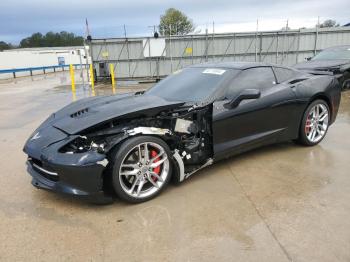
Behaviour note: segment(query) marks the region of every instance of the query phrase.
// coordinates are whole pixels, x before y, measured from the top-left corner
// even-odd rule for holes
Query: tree
[[[191,19],[186,16],[185,14],[178,10],[174,8],[170,8],[165,11],[165,14],[160,17],[160,21],[159,28],[161,34],[164,35],[185,35],[194,31],[195,28],[193,23]]]
[[[83,41],[84,41],[83,37],[79,36],[75,36],[73,33],[69,33],[65,31],[63,31],[59,33],[49,32],[44,35],[40,33],[35,33],[33,34],[29,37],[22,39],[20,43],[20,47],[24,48],[27,47],[41,47],[72,46],[76,46],[83,45]]]
[[[5,41],[0,41],[0,51],[7,50],[7,49],[11,49],[13,48],[12,44],[4,42]]]
[[[288,26],[284,26],[286,27],[282,27],[281,30],[286,31],[290,30],[291,28]]]
[[[326,28],[333,27],[337,27],[339,26],[339,22],[338,24],[335,20],[329,19],[327,20],[325,20],[321,25],[320,23],[320,28]]]
[[[32,36],[25,38],[20,41],[20,47],[24,48],[25,47],[40,47],[44,46],[44,44],[43,35],[40,33],[33,33]]]

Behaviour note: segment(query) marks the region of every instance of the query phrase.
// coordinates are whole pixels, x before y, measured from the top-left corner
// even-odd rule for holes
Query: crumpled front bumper
[[[38,168],[38,164],[36,166],[30,158],[26,163],[28,172],[32,177],[32,185],[38,188],[78,197],[93,203],[101,204],[105,204],[113,202],[113,197],[107,194],[102,190],[103,184],[101,168],[92,166],[79,167],[61,166],[50,170],[58,170],[57,173],[49,171],[51,173],[44,172],[48,170],[45,168]],[[51,175],[54,173],[58,175]]]
[[[113,199],[111,195],[107,195],[104,191],[103,178],[105,169],[108,162],[105,155],[92,150],[84,153],[69,154],[60,152],[61,148],[78,136],[70,136],[50,126],[48,126],[39,130],[35,138],[30,138],[24,147],[24,152],[28,155],[27,168],[28,173],[32,176],[32,183],[35,187],[70,195],[81,197],[95,203],[110,203]]]

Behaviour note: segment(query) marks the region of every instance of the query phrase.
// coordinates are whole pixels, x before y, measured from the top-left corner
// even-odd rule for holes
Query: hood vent
[[[85,108],[83,109],[71,114],[70,117],[72,118],[76,118],[83,117],[87,112],[88,114],[89,109],[87,108]]]

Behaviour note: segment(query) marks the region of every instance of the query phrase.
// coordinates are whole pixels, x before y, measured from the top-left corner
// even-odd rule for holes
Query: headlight
[[[104,141],[98,141],[98,139],[88,138],[85,136],[78,136],[78,137],[71,141],[60,149],[59,151],[62,153],[71,154],[78,153],[82,153],[90,151],[95,151],[99,153],[104,153],[105,144]]]

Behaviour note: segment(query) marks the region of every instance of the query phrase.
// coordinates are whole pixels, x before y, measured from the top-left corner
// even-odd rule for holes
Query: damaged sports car
[[[123,200],[134,203],[146,201],[156,196],[164,189],[171,179],[178,183],[188,179],[192,174],[214,162],[251,149],[265,145],[284,141],[293,140],[307,146],[316,145],[324,138],[330,125],[335,121],[340,101],[340,85],[335,77],[327,75],[313,75],[290,68],[261,63],[230,63],[204,64],[189,67],[173,74],[146,91],[133,93],[87,98],[73,103],[53,114],[36,129],[24,146],[24,152],[28,155],[27,168],[32,177],[32,183],[35,187],[87,198],[91,201],[102,203],[111,202],[116,195]]]

